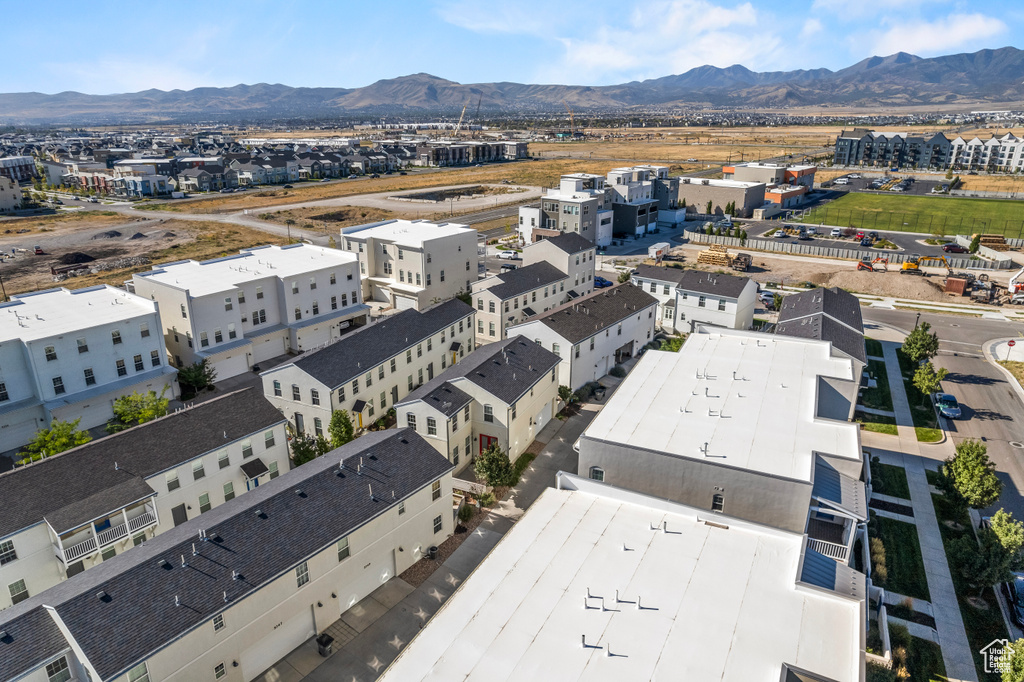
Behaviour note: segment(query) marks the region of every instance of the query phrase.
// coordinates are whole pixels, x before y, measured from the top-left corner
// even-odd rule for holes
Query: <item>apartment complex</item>
[[[571,286],[569,276],[554,265],[544,260],[474,282],[472,291],[476,309],[476,336],[478,345],[507,338],[507,328],[546,311],[580,295]],[[587,284],[592,288],[592,281]]]
[[[691,333],[700,324],[736,329],[751,329],[756,305],[757,284],[749,278],[668,267],[652,266],[641,264],[634,271],[631,277],[632,284],[647,292],[658,301],[657,323],[663,330],[675,333]]]
[[[866,623],[865,575],[832,561],[807,545],[802,534],[769,528],[728,515],[709,515],[703,510],[559,473],[556,488],[546,490],[384,672],[381,681],[470,679],[485,675],[496,680],[548,679],[567,680],[693,680],[811,682],[861,682],[865,675]]]
[[[278,476],[290,468],[283,417],[255,389],[249,388],[205,402],[0,475],[0,496],[7,504],[0,526],[0,610],[31,597],[64,580],[95,567]]]
[[[106,285],[75,290],[59,288],[12,296],[10,301],[0,304],[0,440],[5,451],[28,443],[39,429],[47,428],[53,420],[71,421],[80,418],[79,429],[101,426],[113,417],[113,401],[122,396],[151,390],[172,399],[177,396],[176,369],[168,365],[159,331],[161,327],[157,303]]]
[[[612,241],[613,213],[606,189],[606,181],[603,176],[584,173],[562,175],[558,188],[549,189],[538,204],[519,208],[519,232],[522,243],[526,244],[566,232],[574,232],[598,246],[608,246]]]
[[[382,222],[343,228],[341,232],[343,248],[357,257],[362,281],[363,300],[383,303],[398,310],[411,309],[420,310],[470,291],[478,271],[477,232],[464,225],[452,223],[434,223],[424,220],[390,220]]]
[[[589,294],[593,289],[596,245],[575,233],[565,233],[553,237],[542,239],[524,247],[522,254],[522,262],[525,267],[538,263],[547,263],[554,266],[567,275],[568,282],[572,289],[581,295]]]
[[[216,370],[219,381],[244,373],[265,360],[292,352],[306,351],[321,346],[366,323],[368,308],[362,301],[358,263],[351,253],[301,243],[287,246],[268,246],[242,250],[238,255],[199,262],[191,260],[158,265],[127,283],[129,290],[158,303],[166,350],[178,367],[205,360]]]
[[[411,393],[396,405],[398,424],[414,430],[451,462],[457,473],[470,465],[475,457],[496,443],[514,462],[534,440],[538,432],[557,414],[558,386],[556,368],[560,361],[559,357],[520,335],[479,347],[461,361]]]
[[[405,310],[358,329],[324,348],[304,354],[290,362],[261,373],[264,396],[286,416],[299,434],[326,435],[331,416],[337,410],[347,410],[356,428],[362,428],[382,418],[388,410],[414,390],[473,350],[473,309],[456,298],[424,311]]]
[[[979,137],[967,138],[960,136],[951,138],[941,133],[921,135],[899,132],[879,132],[857,127],[851,131],[843,131],[836,137],[834,159],[835,165],[858,166],[871,166],[887,168],[955,169],[1013,172],[1024,168],[1024,139],[1010,133],[985,139]]]
[[[560,358],[558,383],[576,389],[607,374],[614,366],[639,353],[641,348],[651,340],[654,332],[657,301],[653,296],[630,284],[622,284],[609,289],[597,290],[509,328],[506,333],[510,336],[519,334],[549,349]]]
[[[0,213],[10,213],[21,208],[23,199],[22,191],[17,182],[9,178],[4,177],[0,177]]]
[[[681,205],[684,201],[688,211],[704,214],[724,214],[726,206],[735,203],[735,217],[748,218],[752,216],[754,210],[764,205],[766,185],[762,182],[747,182],[711,178],[689,177],[679,177],[679,201]]]
[[[858,425],[847,421],[860,378],[852,361],[837,352],[826,342],[741,331],[702,328],[689,336],[679,353],[647,351],[579,439],[579,471],[590,478],[702,509],[705,513],[724,514],[797,534],[807,533],[810,547],[842,564],[851,563],[855,539],[861,536],[866,547],[867,491],[870,476],[862,450]]]
[[[32,682],[61,679],[149,682],[208,680],[249,682],[297,647],[339,619],[340,615],[383,583],[409,567],[452,533],[451,464],[415,433],[400,429],[368,434],[191,521],[159,535],[131,551],[1,612],[0,679]]]
[[[37,170],[34,157],[29,156],[10,156],[6,157],[0,157],[0,177],[4,177],[12,180],[16,183],[21,183],[30,182],[38,176]]]

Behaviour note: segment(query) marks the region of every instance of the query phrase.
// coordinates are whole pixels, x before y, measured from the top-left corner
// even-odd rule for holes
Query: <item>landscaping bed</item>
[[[905,470],[901,467],[882,463],[873,459],[870,464],[873,491],[882,494],[903,499],[910,500],[910,492]]]
[[[897,593],[914,598],[930,601],[930,593],[927,585],[921,549],[915,525],[872,514],[868,529],[872,541],[871,551],[875,584]]]
[[[938,420],[930,395],[922,393],[913,383],[913,375],[917,368],[914,362],[901,351],[897,349],[897,355],[907,397],[918,441],[923,442],[936,442],[942,440],[943,434],[939,427]]]
[[[934,629],[936,624],[934,618],[930,615],[916,611],[904,604],[886,605],[887,615],[930,627]]]
[[[869,504],[869,508],[883,510],[892,513],[913,517],[914,515],[912,507],[905,505],[876,499],[872,499]]]
[[[868,356],[881,357],[883,356],[883,346],[879,340],[865,337],[865,348]]]
[[[863,388],[860,394],[859,404],[872,409],[893,411],[893,404],[889,386],[889,379],[884,361],[868,360],[867,370],[870,376],[875,379],[877,384],[875,388]]]
[[[854,421],[861,424],[864,430],[891,435],[898,435],[898,430],[895,418],[891,416],[870,414],[860,411],[856,411],[854,417]]]

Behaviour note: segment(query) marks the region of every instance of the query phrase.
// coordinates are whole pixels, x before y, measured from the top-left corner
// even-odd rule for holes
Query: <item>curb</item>
[[[994,366],[1006,376],[1008,382],[1016,393],[1019,399],[1024,403],[1024,389],[1013,375],[998,362],[992,351],[992,347],[998,343],[1010,340],[1013,336],[1008,338],[994,339],[985,342],[982,346],[982,352],[986,360]]]

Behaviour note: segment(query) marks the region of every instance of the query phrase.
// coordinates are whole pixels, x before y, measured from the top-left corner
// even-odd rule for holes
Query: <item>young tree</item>
[[[337,249],[337,244],[335,238],[331,236],[328,241],[328,247],[333,249]]]
[[[297,467],[325,454],[331,450],[331,446],[323,436],[295,435],[290,443],[292,454],[292,459]]]
[[[1004,664],[1001,675],[1001,682],[1024,682],[1024,639],[1020,639],[1008,644],[1002,661]]]
[[[712,200],[708,200],[706,206],[706,213],[707,215],[711,215],[713,210],[713,202]]]
[[[576,402],[578,402],[578,398],[571,388],[565,385],[560,385],[558,388],[558,393],[559,397],[563,402],[567,406]]]
[[[169,403],[169,399],[164,396],[167,390],[166,385],[159,395],[151,390],[144,394],[134,392],[130,395],[119,397],[113,404],[114,418],[108,422],[106,429],[108,433],[115,433],[166,415]]]
[[[31,442],[26,446],[21,454],[51,456],[89,442],[93,439],[87,432],[77,430],[80,418],[73,421],[66,421],[54,420],[48,429],[42,429],[37,432]]]
[[[186,367],[180,368],[178,372],[178,383],[189,387],[195,392],[202,390],[213,384],[216,378],[216,370],[209,365],[208,361],[205,357],[203,360]]]
[[[947,460],[941,469],[942,477],[940,486],[953,501],[967,505],[975,509],[981,509],[994,503],[1000,496],[1002,483],[995,473],[995,464],[991,462],[987,455],[987,448],[984,443],[974,440],[964,440],[956,446],[956,454]]]
[[[980,234],[976,234],[972,239],[968,249],[969,253],[973,254],[977,253],[980,247],[980,241],[981,237]]]
[[[624,283],[629,282],[631,278],[631,274],[628,272],[621,272],[617,279],[618,283]]]
[[[331,419],[329,423],[328,430],[331,439],[330,443],[332,448],[340,447],[354,439],[354,427],[350,417],[346,410],[340,410],[332,413]]]
[[[515,484],[514,478],[515,473],[507,454],[495,443],[482,452],[475,462],[475,473],[490,486],[510,486]]]
[[[1024,522],[1015,520],[1012,514],[1001,508],[990,518],[990,527],[1000,544],[1010,556],[1010,570],[1019,570],[1022,564],[1021,548],[1024,547]]]
[[[926,362],[918,367],[913,377],[913,385],[920,391],[925,394],[930,394],[942,391],[940,382],[947,376],[948,372],[947,368],[941,368],[937,371],[931,362]]]
[[[930,361],[938,352],[939,341],[936,333],[928,333],[931,328],[929,323],[923,321],[908,335],[901,347],[902,352],[915,363],[919,364],[925,361]]]
[[[980,594],[984,589],[997,583],[1009,580],[1012,574],[1010,567],[1012,557],[1000,543],[994,532],[988,529],[980,529],[978,544],[969,534],[954,540],[949,545],[950,563],[968,584],[978,589]]]

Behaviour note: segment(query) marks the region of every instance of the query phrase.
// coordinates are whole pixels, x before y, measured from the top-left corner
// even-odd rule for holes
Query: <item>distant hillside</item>
[[[55,94],[25,93],[0,94],[0,124],[82,123],[247,118],[329,117],[356,114],[456,114],[467,104],[478,104],[483,111],[513,113],[561,110],[563,100],[580,112],[694,104],[761,107],[831,105],[867,106],[888,105],[938,105],[1024,101],[1024,51],[1011,47],[997,49],[925,59],[905,53],[870,58],[836,72],[825,69],[757,73],[737,64],[726,68],[702,66],[674,76],[610,86],[535,85],[505,82],[462,84],[423,73],[379,81],[363,88],[295,88],[278,84],[239,85],[226,88],[142,92],[102,96],[68,92]]]

